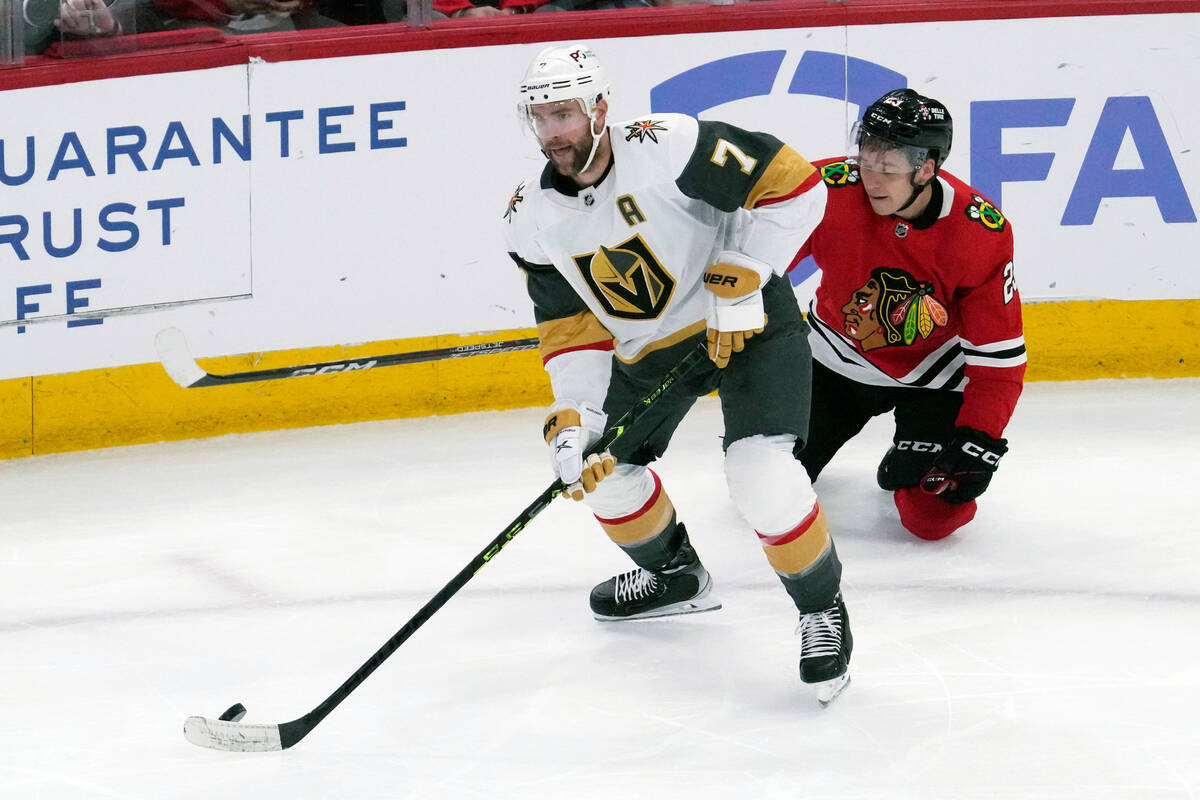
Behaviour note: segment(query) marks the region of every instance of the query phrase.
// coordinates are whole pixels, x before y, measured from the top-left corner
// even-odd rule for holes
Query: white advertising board
[[[0,300],[0,330],[5,376],[40,374],[21,364],[27,352],[53,368],[55,350],[102,341],[104,335],[87,336],[83,329],[104,327],[94,313],[156,308],[203,300],[216,301],[251,293],[250,250],[251,233],[249,164],[236,156],[231,141],[243,148],[242,120],[247,114],[245,68],[228,67],[212,70],[70,84],[3,93],[0,124],[0,268],[4,277]],[[217,135],[212,131],[217,112],[234,127]],[[70,336],[46,334],[54,328],[72,331]]]
[[[153,361],[153,334],[169,324],[184,329],[199,356],[528,327],[534,323],[520,274],[503,251],[500,222],[512,189],[544,161],[515,119],[515,84],[542,43],[270,63],[3,93],[0,225],[0,310],[0,379]],[[1195,210],[1200,197],[1200,105],[1187,95],[1200,42],[1200,16],[1148,15],[750,31],[592,40],[612,80],[614,121],[679,110],[776,133],[812,159],[841,154],[860,105],[903,84],[944,101],[955,117],[955,146],[945,167],[999,203],[1015,228],[1019,280],[1024,300],[1093,298],[1156,299],[1200,297],[1200,273],[1191,266],[1200,243]],[[71,213],[82,207],[82,245],[70,258],[47,254],[40,220],[53,210],[52,248],[71,243]],[[114,221],[139,223],[140,239],[122,252],[106,252],[97,242],[129,238]],[[105,309],[139,310],[68,328],[69,303],[76,313]],[[20,185],[25,143],[32,135],[38,146],[36,174]],[[144,171],[132,165],[130,127],[145,131]],[[28,220],[27,261],[16,253],[14,215]],[[163,198],[185,198],[170,214],[168,245],[164,211],[149,204]],[[110,210],[107,230],[103,209],[118,201],[136,207],[126,215]],[[78,132],[78,145],[62,143],[68,131]],[[79,165],[85,151],[95,175]]]

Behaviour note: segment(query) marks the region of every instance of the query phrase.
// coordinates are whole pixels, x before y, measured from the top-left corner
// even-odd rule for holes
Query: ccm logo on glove
[[[998,466],[1002,453],[992,452],[973,442],[969,441],[962,442],[962,451],[968,455],[973,457],[978,458],[986,464],[994,466]]]
[[[943,449],[941,444],[936,442],[927,442],[911,440],[901,440],[896,443],[896,450],[909,450],[913,452],[923,452],[938,453]]]
[[[926,493],[935,494],[952,504],[963,504],[975,499],[986,490],[1002,456],[1007,452],[1007,441],[1003,439],[994,439],[985,433],[969,427],[959,426],[946,449],[938,455],[933,465],[921,480],[921,487]]]

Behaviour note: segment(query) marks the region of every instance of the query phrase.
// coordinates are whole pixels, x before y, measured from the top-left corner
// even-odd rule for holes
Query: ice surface
[[[668,620],[602,624],[590,619],[586,598],[592,584],[629,567],[581,505],[555,502],[302,743],[280,754],[227,754],[195,748],[181,736],[183,719],[245,702],[248,723],[291,721],[322,701],[550,482],[537,409],[381,422],[84,452],[0,463],[0,798],[354,798],[834,798],[1196,798],[1200,793],[1200,541],[1195,511],[1200,490],[1200,379],[1031,384],[1007,433],[1012,445],[974,523],[943,542],[921,542],[900,529],[890,499],[872,480],[891,430],[879,419],[840,453],[817,484],[845,567],[844,588],[856,639],[852,685],[832,707],[821,709],[796,675],[795,611],[724,490],[716,400],[701,399],[658,469],[725,603],[721,611]]]

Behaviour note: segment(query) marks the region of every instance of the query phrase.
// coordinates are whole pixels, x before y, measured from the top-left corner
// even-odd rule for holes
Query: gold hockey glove
[[[731,250],[720,254],[719,261],[708,267],[703,277],[704,287],[713,295],[707,318],[708,357],[722,370],[728,365],[731,355],[744,349],[746,340],[763,331],[766,322],[761,291],[765,266]]]

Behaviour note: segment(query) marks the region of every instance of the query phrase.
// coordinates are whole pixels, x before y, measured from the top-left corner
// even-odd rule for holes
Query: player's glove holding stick
[[[615,457],[607,450],[584,457],[585,451],[602,437],[608,417],[602,410],[586,402],[576,404],[570,401],[559,401],[552,406],[544,424],[543,433],[550,450],[551,463],[556,475],[566,486],[564,494],[579,502],[588,493],[594,491],[598,483],[613,472],[616,462]]]
[[[986,490],[1002,456],[1007,452],[1007,440],[994,438],[974,428],[959,426],[950,442],[938,456],[933,465],[921,480],[921,487],[925,492],[937,495],[951,504],[963,504],[977,498]]]
[[[766,321],[761,290],[765,282],[773,274],[768,266],[743,254],[732,251],[724,251],[719,254],[717,262],[708,267],[703,277],[704,287],[713,294],[707,318],[707,341],[709,358],[722,370],[728,365],[731,355],[744,349],[746,340],[763,331]]]

